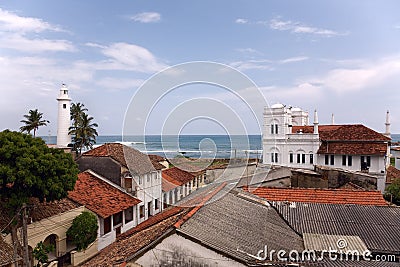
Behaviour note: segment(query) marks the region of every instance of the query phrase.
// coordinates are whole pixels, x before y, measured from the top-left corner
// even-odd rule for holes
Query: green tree
[[[387,187],[385,197],[388,200],[398,205],[400,205],[400,178],[397,178]]]
[[[98,135],[96,128],[98,127],[98,124],[93,122],[93,117],[89,117],[89,115],[83,112],[79,120],[71,126],[69,130],[69,134],[72,135],[72,140],[74,144],[74,150],[79,154],[81,154],[83,148],[92,148],[96,142],[96,138]]]
[[[72,103],[70,111],[70,118],[72,122],[72,125],[76,127],[79,123],[80,122],[83,115],[84,114],[88,111],[88,109],[84,107],[84,104],[77,102],[79,103]]]
[[[38,262],[39,263],[35,266],[38,267],[43,266],[44,263],[47,263],[48,259],[48,253],[54,251],[54,249],[55,249],[53,245],[47,245],[40,241],[33,250],[32,252],[33,256]]]
[[[21,125],[20,130],[21,132],[25,132],[30,133],[33,129],[33,134],[34,138],[36,136],[36,132],[40,126],[46,126],[48,122],[49,123],[51,123],[47,120],[42,120],[43,114],[44,113],[39,112],[38,109],[34,109],[36,110],[29,110],[29,114],[24,115],[25,120],[23,120],[19,121],[26,124],[22,126]]]
[[[85,250],[91,243],[95,241],[97,237],[98,225],[96,216],[90,212],[84,211],[79,216],[75,217],[71,226],[67,231],[67,238],[71,239],[73,244],[77,246],[77,251]]]
[[[33,197],[37,198],[41,201],[45,200],[48,201],[57,200],[66,197],[69,191],[73,190],[79,172],[78,168],[71,155],[59,149],[48,148],[42,139],[33,137],[27,134],[6,130],[0,133],[0,209],[7,211],[15,220],[10,226],[14,244],[20,249],[21,247],[16,234],[17,228],[20,224],[21,218],[21,209],[25,203],[29,205],[29,200]]]

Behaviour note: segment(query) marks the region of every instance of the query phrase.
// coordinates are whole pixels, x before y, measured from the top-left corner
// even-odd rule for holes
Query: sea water
[[[119,142],[132,147],[144,153],[150,154],[154,154],[170,158],[175,157],[180,155],[195,158],[203,157],[206,158],[243,158],[248,156],[251,158],[257,158],[261,159],[262,152],[261,135],[178,135],[161,135],[131,136],[124,136],[113,135],[109,136],[97,136],[95,147],[107,143]],[[41,137],[49,144],[55,144],[57,140],[55,136]]]

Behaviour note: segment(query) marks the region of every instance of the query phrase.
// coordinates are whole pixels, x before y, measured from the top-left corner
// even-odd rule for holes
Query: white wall
[[[166,238],[153,249],[148,251],[134,262],[143,266],[158,266],[165,261],[176,265],[180,263],[173,261],[171,252],[177,252],[181,258],[187,265],[196,263],[203,264],[206,266],[231,267],[243,267],[244,265],[238,262],[224,256],[185,238],[177,234],[174,234]]]

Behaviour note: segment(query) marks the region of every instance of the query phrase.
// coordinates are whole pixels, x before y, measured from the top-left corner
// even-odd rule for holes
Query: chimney
[[[334,113],[332,113],[331,120],[331,125],[334,125],[335,124],[334,117]]]

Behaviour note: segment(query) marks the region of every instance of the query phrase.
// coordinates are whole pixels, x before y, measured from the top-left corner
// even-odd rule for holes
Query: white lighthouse
[[[70,125],[70,110],[71,100],[69,97],[68,93],[68,89],[65,84],[62,84],[57,100],[58,102],[58,115],[57,138],[57,147],[67,147],[71,142],[71,136],[68,134]]]

